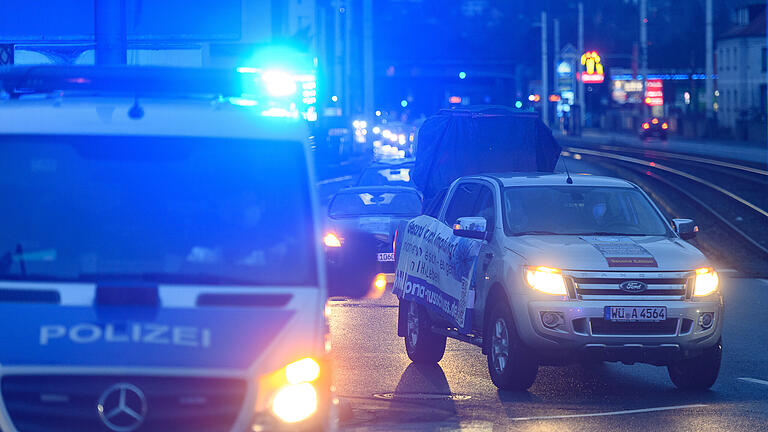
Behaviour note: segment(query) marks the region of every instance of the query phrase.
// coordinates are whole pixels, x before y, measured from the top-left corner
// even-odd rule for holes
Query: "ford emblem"
[[[639,293],[643,292],[647,290],[647,284],[643,282],[639,281],[626,281],[619,284],[620,289],[626,292],[631,293]]]

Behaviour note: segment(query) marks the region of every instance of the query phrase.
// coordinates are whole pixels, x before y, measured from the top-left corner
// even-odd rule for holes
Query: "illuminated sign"
[[[631,104],[643,102],[643,82],[638,80],[614,80],[613,82],[612,97],[615,102],[622,104],[630,103]]]
[[[645,94],[644,101],[647,105],[652,106],[663,106],[663,85],[662,80],[647,80],[645,87]]]
[[[459,96],[450,96],[449,99],[449,103],[454,104],[458,104],[462,102],[462,98]]]
[[[581,57],[581,64],[585,66],[585,70],[581,75],[582,82],[587,83],[600,83],[604,82],[604,73],[600,58],[596,51],[585,52]]]
[[[551,102],[557,102],[561,100],[561,96],[556,94],[552,94],[548,96],[548,100]]]

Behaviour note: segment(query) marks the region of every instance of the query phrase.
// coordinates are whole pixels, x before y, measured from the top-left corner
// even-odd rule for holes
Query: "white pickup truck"
[[[442,359],[447,336],[480,346],[487,357],[491,380],[500,389],[525,390],[533,384],[539,365],[562,365],[576,362],[619,361],[628,364],[639,362],[668,367],[670,378],[679,389],[707,389],[715,383],[720,369],[723,302],[718,285],[718,275],[702,253],[684,240],[694,237],[698,229],[690,219],[674,219],[670,225],[646,194],[634,184],[620,179],[585,175],[519,174],[480,175],[461,177],[452,184],[436,217],[421,216],[398,229],[395,249],[397,264],[394,292],[400,297],[398,328],[411,361],[434,363]],[[467,257],[476,257],[468,276],[456,278],[456,263]],[[461,242],[475,244],[475,252]],[[464,258],[454,256],[463,250]],[[446,287],[452,283],[460,289]]]

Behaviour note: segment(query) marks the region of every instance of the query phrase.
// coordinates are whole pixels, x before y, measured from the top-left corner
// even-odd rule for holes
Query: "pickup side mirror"
[[[378,272],[378,240],[370,233],[358,231],[346,232],[339,247],[326,247],[326,264],[328,293],[329,297],[363,298],[374,292],[373,285]]]
[[[686,240],[694,238],[699,231],[698,227],[692,219],[684,219],[673,219],[672,223],[676,233],[680,236],[681,239]]]
[[[453,232],[456,236],[482,240],[486,240],[488,238],[487,225],[487,220],[483,217],[460,217],[453,226]]]

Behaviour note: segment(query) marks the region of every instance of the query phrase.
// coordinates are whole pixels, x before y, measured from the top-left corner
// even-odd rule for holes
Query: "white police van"
[[[4,431],[237,431],[327,429],[335,427],[328,336],[324,306],[329,295],[323,254],[312,170],[305,143],[309,132],[298,120],[264,116],[265,102],[223,98],[244,75],[188,70],[36,67],[6,70],[0,76],[5,94],[0,104],[0,275],[0,428]]]

